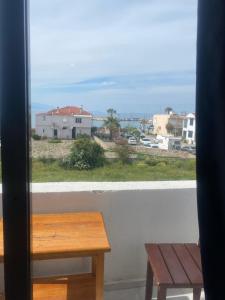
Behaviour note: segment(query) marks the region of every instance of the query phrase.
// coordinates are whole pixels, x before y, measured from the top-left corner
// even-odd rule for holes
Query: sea
[[[121,128],[132,127],[139,129],[141,128],[141,126],[140,122],[136,121],[120,121],[120,126]],[[92,126],[95,127],[99,128],[103,126],[104,122],[105,121],[97,120],[93,120],[92,122]]]

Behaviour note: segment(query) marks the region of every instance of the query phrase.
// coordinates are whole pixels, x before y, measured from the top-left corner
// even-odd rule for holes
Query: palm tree
[[[110,135],[110,140],[114,139],[113,138],[113,135],[117,132],[120,126],[118,119],[116,116],[116,110],[115,110],[111,108],[110,107],[107,111],[108,115],[106,120],[104,122],[104,126],[109,129]]]
[[[173,110],[171,107],[166,107],[165,109],[165,113],[169,114],[174,111]]]

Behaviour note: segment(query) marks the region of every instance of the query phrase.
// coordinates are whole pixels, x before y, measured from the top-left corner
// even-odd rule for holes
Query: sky
[[[111,106],[121,113],[162,113],[168,105],[178,112],[184,112],[195,111],[195,81],[197,14],[197,0],[49,0],[31,0],[30,4],[31,68],[31,83],[32,107],[36,110],[43,111],[51,107],[71,105],[82,106],[90,112],[104,112]]]

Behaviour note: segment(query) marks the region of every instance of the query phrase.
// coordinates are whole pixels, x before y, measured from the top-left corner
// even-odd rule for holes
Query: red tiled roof
[[[82,115],[91,116],[91,114],[83,109],[82,107],[68,106],[62,108],[58,108],[51,110],[46,113],[48,115]]]

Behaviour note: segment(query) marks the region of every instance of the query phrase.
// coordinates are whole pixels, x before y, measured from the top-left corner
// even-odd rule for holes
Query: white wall
[[[194,182],[176,182],[134,183],[84,183],[36,184],[33,188],[33,199],[32,204],[34,213],[57,213],[75,211],[99,211],[103,212],[108,233],[112,248],[112,252],[106,255],[106,262],[105,279],[107,285],[113,282],[127,282],[133,284],[144,281],[146,269],[146,257],[144,247],[144,243],[149,242],[196,242],[198,239],[198,233],[196,203],[196,191]],[[64,273],[85,270],[89,267],[86,259],[81,259],[75,264],[74,260],[69,259],[67,262],[63,261],[55,263],[55,261],[34,263],[34,273],[38,275]]]
[[[62,116],[42,114],[37,114],[36,117],[35,125],[36,133],[41,136],[46,136],[52,139],[53,135],[53,123],[55,124],[54,127],[58,132],[58,137],[60,138],[71,139],[72,137],[72,128],[76,126],[76,133],[79,134],[86,134],[91,135],[92,117],[90,116],[83,116],[85,115],[77,116]],[[80,118],[82,119],[82,123],[76,123],[75,121],[76,117]],[[62,129],[63,127],[67,127],[67,129]]]

